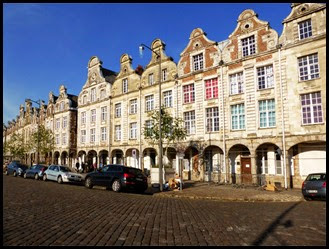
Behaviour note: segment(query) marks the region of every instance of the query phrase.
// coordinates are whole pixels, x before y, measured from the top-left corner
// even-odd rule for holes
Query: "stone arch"
[[[124,162],[124,152],[120,149],[114,149],[114,151],[113,149],[111,153],[112,163],[115,164],[122,164],[123,166]]]
[[[82,150],[81,149],[78,153],[77,158],[77,160],[79,163],[78,169],[81,170],[82,170],[84,164],[85,166],[86,162],[86,155],[87,155],[86,151]]]
[[[60,158],[60,152],[59,151],[55,151],[54,153],[54,157],[53,162],[55,165],[59,165],[60,161],[59,162]]]
[[[252,182],[252,169],[255,166],[251,165],[251,162],[246,163],[245,161],[251,161],[250,155],[250,151],[247,146],[246,146],[242,144],[236,144],[232,146],[231,146],[229,150],[228,151],[229,171],[231,175],[231,182],[235,184],[238,183],[238,184],[243,183],[248,183],[248,184]],[[250,170],[251,172],[245,172],[245,170]],[[243,163],[244,167],[241,167]]]
[[[170,168],[175,168],[176,164],[176,153],[177,155],[176,149],[172,147],[169,147],[164,149],[163,158],[164,165],[165,165]]]
[[[210,181],[215,180],[220,181],[219,175],[223,170],[224,153],[223,152],[221,148],[215,145],[211,145],[207,147],[206,147],[204,151],[204,163],[202,169],[203,175],[203,179],[206,181]]]
[[[126,164],[127,166],[136,168],[140,168],[139,155],[139,150],[135,148],[129,148],[126,152],[125,159],[126,157]]]
[[[101,152],[100,150],[98,154],[99,158],[99,165],[103,164],[102,165],[102,166],[110,164],[110,161],[109,154],[108,150],[101,150]]]
[[[183,178],[186,180],[199,180],[201,170],[199,166],[200,152],[195,146],[191,145],[192,146],[189,146],[185,149],[183,163]]]
[[[148,169],[149,170],[157,164],[157,151],[153,148],[145,148],[143,151],[144,169]]]
[[[98,153],[94,150],[89,150],[87,154],[86,161],[87,165],[86,166],[86,171],[89,172],[93,170],[93,166],[96,162],[96,165],[98,165],[97,154]]]
[[[60,156],[60,165],[63,165],[68,166],[68,152],[66,151],[62,151],[61,155]]]

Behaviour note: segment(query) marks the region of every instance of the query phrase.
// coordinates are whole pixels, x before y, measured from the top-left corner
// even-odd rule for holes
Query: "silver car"
[[[326,199],[326,173],[313,173],[308,175],[305,181],[303,182],[302,187],[302,193],[305,199],[308,200],[312,200],[313,198],[317,198]]]
[[[81,182],[83,179],[82,175],[77,173],[72,172],[70,168],[66,166],[54,165],[50,165],[43,175],[43,179],[44,181],[49,180],[57,181],[58,183],[69,182]]]

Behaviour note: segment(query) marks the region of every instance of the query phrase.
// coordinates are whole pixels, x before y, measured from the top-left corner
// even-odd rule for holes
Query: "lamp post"
[[[39,133],[40,119],[40,110],[41,102],[40,98],[38,101],[35,101],[31,99],[26,99],[26,101],[30,101],[35,103],[38,104],[39,108],[38,126],[37,133],[38,137],[37,138],[38,142],[37,140],[37,160],[36,164],[39,164],[39,139],[40,141],[39,137]]]
[[[162,123],[161,112],[161,53],[160,49],[158,54],[155,50],[149,47],[144,44],[141,44],[139,47],[140,54],[142,55],[142,53],[145,47],[147,48],[155,54],[159,60],[159,177],[160,191],[163,191],[163,177],[162,173],[163,167],[162,156],[163,152],[162,143],[162,132],[161,127]]]

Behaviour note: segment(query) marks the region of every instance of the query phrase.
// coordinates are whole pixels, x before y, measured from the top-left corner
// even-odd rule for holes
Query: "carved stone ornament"
[[[184,73],[184,69],[186,65],[186,62],[181,62],[183,63],[180,63],[178,71],[179,76],[182,76]]]

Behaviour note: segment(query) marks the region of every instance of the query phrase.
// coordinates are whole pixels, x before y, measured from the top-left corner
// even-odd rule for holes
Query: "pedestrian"
[[[81,172],[84,173],[85,168],[85,164],[83,162],[81,165]]]
[[[95,161],[93,165],[94,171],[98,170],[97,169],[97,163]]]
[[[79,170],[79,166],[80,166],[79,162],[77,161],[75,165],[76,172],[77,171]]]

